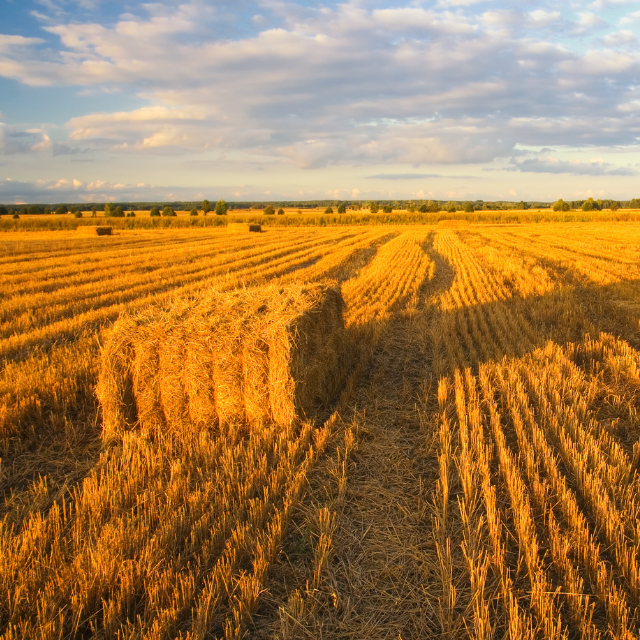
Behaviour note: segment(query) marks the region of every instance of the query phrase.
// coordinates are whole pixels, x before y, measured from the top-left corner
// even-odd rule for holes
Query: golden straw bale
[[[244,423],[257,427],[270,421],[286,425],[329,404],[338,392],[350,365],[351,349],[347,343],[343,317],[343,302],[340,290],[330,284],[281,286],[273,284],[225,293],[209,291],[193,299],[177,301],[165,309],[151,309],[130,318],[123,318],[114,325],[104,349],[98,395],[103,407],[105,437],[110,437],[139,423],[146,429],[176,429]]]
[[[81,235],[98,236],[112,235],[112,227],[108,226],[79,225],[75,231]]]

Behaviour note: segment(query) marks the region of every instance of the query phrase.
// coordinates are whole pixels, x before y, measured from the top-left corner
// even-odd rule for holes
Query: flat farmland
[[[640,224],[615,222],[478,225],[461,223],[429,226],[271,228],[262,233],[229,234],[223,229],[120,230],[112,237],[80,237],[72,232],[5,233],[0,244],[0,594],[0,638],[41,638],[634,638],[640,633]],[[195,423],[173,431],[133,429],[117,437],[105,436],[96,390],[103,352],[118,318],[187,303],[211,289],[220,294],[278,286],[279,290],[328,281],[341,290],[352,359],[330,407],[283,427],[267,422],[260,429]],[[181,330],[186,351],[196,338]]]

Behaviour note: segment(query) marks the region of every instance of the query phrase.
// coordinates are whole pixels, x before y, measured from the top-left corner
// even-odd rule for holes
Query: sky
[[[144,200],[275,200],[348,199],[539,200],[640,197],[640,3],[623,0],[487,0],[353,0],[316,2],[311,0],[197,0],[142,2],[111,0],[0,0],[0,202],[92,202]]]

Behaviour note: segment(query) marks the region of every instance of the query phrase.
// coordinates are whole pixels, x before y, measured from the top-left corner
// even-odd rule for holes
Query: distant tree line
[[[629,201],[619,201],[607,199],[603,200],[601,199],[595,200],[591,197],[585,200],[580,200],[566,201],[560,199],[551,205],[552,211],[568,211],[572,210],[595,211],[607,209],[613,211],[620,209],[636,209],[640,208],[640,199],[633,199]]]
[[[99,212],[109,217],[135,217],[134,210],[149,211],[151,216],[175,216],[177,211],[189,211],[191,216],[224,215],[230,212],[252,209],[262,210],[265,215],[283,215],[286,209],[301,213],[306,210],[320,210],[327,214],[366,211],[374,213],[391,213],[395,211],[424,212],[462,212],[543,209],[558,211],[583,210],[587,211],[629,209],[640,209],[640,197],[629,200],[593,199],[579,200],[558,200],[552,203],[537,201],[491,201],[475,200],[471,201],[435,200],[344,200],[276,201],[253,201],[228,203],[221,199],[214,203],[206,199],[200,202],[187,201],[159,202],[88,203],[83,205],[64,203],[50,205],[40,204],[12,204],[0,205],[0,216],[25,214],[34,215],[45,215],[49,214],[82,216],[85,211],[94,217]]]

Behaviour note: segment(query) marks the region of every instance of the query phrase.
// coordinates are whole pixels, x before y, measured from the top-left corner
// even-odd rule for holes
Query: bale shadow
[[[433,232],[421,246],[436,266],[433,280],[425,279],[419,288],[419,304],[413,312],[407,312],[406,301],[400,300],[389,309],[388,318],[373,320],[347,330],[354,345],[367,339],[370,344],[359,347],[368,353],[369,360],[361,377],[361,384],[370,379],[374,369],[382,368],[389,390],[398,383],[415,387],[424,384],[425,377],[439,378],[451,374],[458,368],[469,367],[476,373],[482,363],[525,356],[552,341],[562,346],[568,343],[582,341],[587,334],[596,337],[603,331],[626,341],[635,349],[640,349],[640,279],[630,279],[607,285],[577,283],[575,278],[567,276],[568,284],[541,295],[522,296],[516,291],[507,299],[467,306],[444,312],[437,307],[438,296],[451,288],[456,276],[455,268],[433,246]],[[461,357],[451,357],[451,341],[458,341]]]

